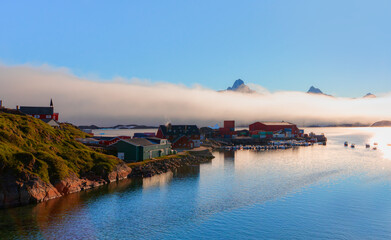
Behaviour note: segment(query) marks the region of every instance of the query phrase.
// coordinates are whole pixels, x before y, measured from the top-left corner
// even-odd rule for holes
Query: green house
[[[117,157],[127,162],[137,162],[149,159],[167,155],[171,153],[171,144],[165,139],[151,139],[151,140],[143,138],[136,139],[122,139],[111,145],[113,147],[117,150]]]

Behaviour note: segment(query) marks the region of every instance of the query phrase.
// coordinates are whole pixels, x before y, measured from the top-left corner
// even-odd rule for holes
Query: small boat
[[[351,148],[355,148],[355,144],[351,144]]]
[[[375,141],[374,145],[378,145],[377,141],[376,143]]]
[[[345,141],[344,146],[347,147],[348,147],[348,143],[349,142]]]
[[[373,150],[377,150],[377,147],[373,147]]]
[[[370,148],[370,144],[366,144],[366,148]]]

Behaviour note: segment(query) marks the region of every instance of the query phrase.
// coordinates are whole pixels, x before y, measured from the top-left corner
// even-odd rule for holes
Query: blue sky
[[[175,83],[190,86],[197,84],[217,90],[225,88],[239,78],[245,81],[262,85],[272,91],[283,90],[305,91],[313,84],[325,92],[339,96],[360,96],[370,92],[378,93],[391,91],[391,1],[275,1],[224,1],[14,1],[2,2],[0,9],[0,62],[7,65],[30,64],[36,65],[47,64],[57,67],[66,67],[79,76],[96,76],[100,79],[110,79],[117,76]]]

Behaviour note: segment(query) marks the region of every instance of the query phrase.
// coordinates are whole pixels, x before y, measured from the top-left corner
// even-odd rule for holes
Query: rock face
[[[107,174],[107,176],[90,176],[87,178],[78,178],[73,172],[66,178],[54,184],[44,182],[38,177],[32,174],[25,173],[21,176],[16,177],[12,172],[3,171],[0,176],[0,208],[14,207],[31,203],[37,203],[42,202],[68,194],[97,187],[108,183],[121,180],[127,178],[132,171],[125,163],[120,163],[115,167],[113,171]]]
[[[127,178],[132,171],[132,169],[128,167],[125,163],[120,163],[122,164],[118,164],[111,173],[108,174],[107,181],[109,182],[113,182],[122,180]]]
[[[61,196],[61,195],[53,185],[44,182],[36,176],[32,175],[25,174],[17,178],[10,172],[2,172],[0,179],[0,208],[7,207],[12,207],[25,204],[32,203],[36,203],[49,200]]]
[[[235,81],[232,87],[228,87],[227,90],[228,91],[232,91],[246,93],[252,93],[256,92],[252,90],[246,85],[245,85],[244,81],[240,79],[239,79]]]

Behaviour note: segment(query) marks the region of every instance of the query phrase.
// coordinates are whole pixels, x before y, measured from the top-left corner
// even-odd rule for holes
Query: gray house
[[[167,155],[171,153],[171,144],[165,139],[159,139],[159,142],[154,141],[142,138],[137,139],[122,139],[110,145],[116,149],[118,158],[122,159],[126,162],[135,162],[144,161],[144,160],[158,157]]]

